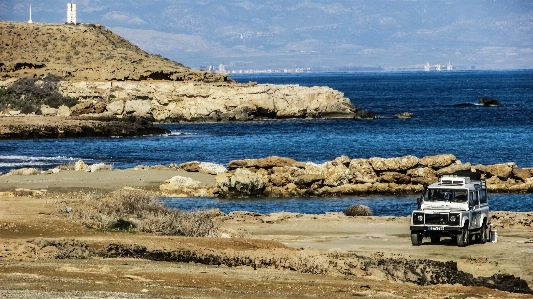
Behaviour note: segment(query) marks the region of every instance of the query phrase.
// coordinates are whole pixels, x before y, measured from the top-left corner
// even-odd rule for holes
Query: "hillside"
[[[224,82],[229,80],[226,74],[217,74],[193,70],[180,64],[157,55],[149,54],[126,40],[100,25],[87,24],[81,25],[22,23],[0,21],[0,79],[15,78],[44,75],[49,73],[58,75],[69,81],[158,80],[205,82]]]

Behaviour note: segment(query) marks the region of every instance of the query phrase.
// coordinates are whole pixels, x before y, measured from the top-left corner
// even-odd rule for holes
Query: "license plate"
[[[430,226],[429,225],[428,230],[439,231],[443,231],[444,229],[444,227],[437,227],[439,226],[435,227]]]

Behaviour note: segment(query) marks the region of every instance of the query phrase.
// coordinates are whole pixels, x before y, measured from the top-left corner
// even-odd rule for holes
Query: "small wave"
[[[197,135],[197,133],[184,132],[176,131],[171,131],[171,132],[167,134],[163,134],[162,136],[186,136]]]
[[[4,156],[0,156],[0,168],[3,172],[8,169],[14,169],[28,167],[50,167],[62,164],[72,163],[80,159],[78,158],[68,157],[62,156],[48,157],[34,156],[12,155],[6,155]]]
[[[3,160],[14,160],[35,161],[59,161],[72,160],[76,160],[77,158],[61,156],[50,157],[32,156],[9,155],[8,155],[6,156],[0,156],[0,161]]]

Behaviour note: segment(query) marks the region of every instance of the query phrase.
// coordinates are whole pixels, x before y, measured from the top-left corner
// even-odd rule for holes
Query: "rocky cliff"
[[[160,81],[122,82],[77,82],[65,81],[60,83],[59,90],[63,95],[83,99],[84,101],[71,109],[73,115],[99,113],[103,115],[138,116],[153,118],[157,121],[162,122],[197,121],[216,121],[247,120],[271,118],[343,118],[364,117],[368,116],[362,111],[354,107],[349,100],[342,93],[327,87],[315,87],[309,88],[296,85],[247,84],[219,84],[191,83]]]
[[[142,116],[161,122],[194,121],[224,121],[275,118],[374,118],[373,114],[357,109],[342,93],[327,87],[304,87],[295,85],[239,84],[228,78],[226,74],[218,74],[193,70],[157,55],[150,55],[112,32],[99,25],[65,25],[0,22],[0,76],[4,81],[0,85],[7,85],[14,80],[27,76],[38,77],[54,74],[64,78],[57,86],[63,95],[79,99],[81,103],[65,113],[44,107],[40,109],[45,114],[52,116],[86,115],[115,116]]]

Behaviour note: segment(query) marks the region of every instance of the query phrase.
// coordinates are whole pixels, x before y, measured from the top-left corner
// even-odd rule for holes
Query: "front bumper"
[[[455,226],[449,226],[429,225],[413,225],[415,226],[410,226],[410,230],[416,232],[424,232],[440,234],[451,233],[456,233],[461,231],[463,227]]]

